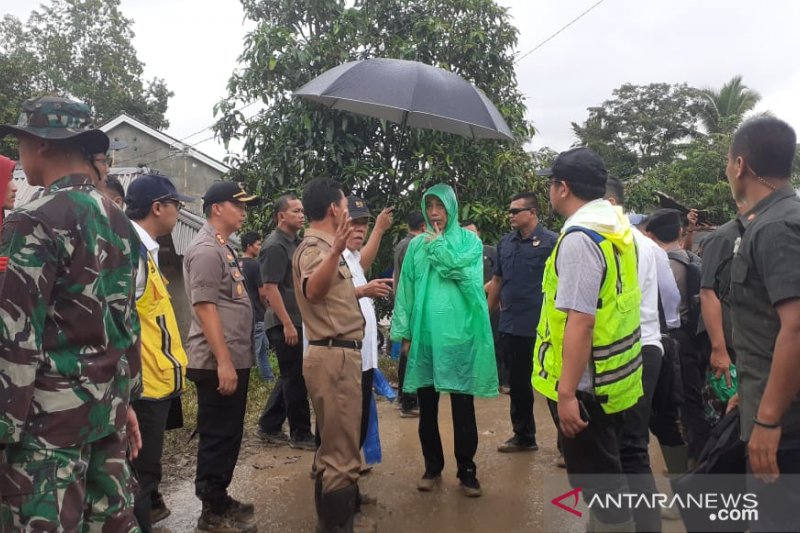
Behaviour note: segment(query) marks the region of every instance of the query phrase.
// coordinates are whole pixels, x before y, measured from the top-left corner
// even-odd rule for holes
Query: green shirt
[[[0,443],[19,443],[28,448],[60,448],[77,446],[97,440],[124,427],[130,398],[140,390],[140,327],[135,305],[135,270],[138,264],[139,238],[126,216],[116,205],[97,191],[88,174],[67,175],[53,183],[41,197],[12,212],[5,222],[0,240],[0,254],[9,258],[7,271],[0,275]]]
[[[740,380],[739,390],[742,440],[748,440],[753,427],[753,418],[756,414],[770,373],[775,344],[780,328],[780,320],[775,308],[781,302],[800,297],[800,200],[791,187],[787,186],[769,195],[741,218],[745,231],[731,264],[731,301],[733,313],[733,340]],[[782,417],[783,437],[800,433],[800,402],[796,398]]]

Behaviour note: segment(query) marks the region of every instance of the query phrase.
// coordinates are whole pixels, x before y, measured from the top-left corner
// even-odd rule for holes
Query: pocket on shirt
[[[730,274],[731,282],[734,283],[740,284],[744,283],[747,279],[749,267],[745,259],[738,254],[736,254],[731,263]]]
[[[347,265],[346,264],[344,265],[339,265],[338,267],[338,271],[340,276],[345,279],[352,279],[352,273]]]

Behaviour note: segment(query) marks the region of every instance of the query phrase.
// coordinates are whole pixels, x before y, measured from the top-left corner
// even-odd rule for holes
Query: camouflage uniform
[[[7,270],[0,274],[0,446],[5,448],[6,461],[0,461],[0,531],[138,531],[132,512],[134,487],[126,457],[126,417],[130,399],[140,389],[139,323],[135,308],[135,268],[138,262],[139,238],[126,217],[113,203],[96,191],[89,175],[73,173],[54,182],[40,198],[12,212],[6,220],[0,238],[0,254],[9,258]]]

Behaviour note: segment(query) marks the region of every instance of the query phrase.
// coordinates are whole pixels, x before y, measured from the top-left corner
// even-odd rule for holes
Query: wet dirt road
[[[495,399],[475,399],[479,436],[479,444],[476,461],[484,496],[476,499],[465,498],[459,491],[453,452],[450,401],[445,394],[440,401],[440,428],[446,461],[441,484],[433,493],[419,493],[415,484],[424,471],[417,433],[417,419],[401,419],[394,404],[378,402],[383,461],[359,482],[363,490],[378,497],[377,505],[364,508],[364,513],[376,520],[380,533],[421,532],[448,533],[518,532],[547,533],[561,531],[568,533],[584,531],[582,522],[563,511],[555,526],[550,511],[546,528],[544,510],[553,496],[569,490],[565,471],[556,467],[556,432],[543,398],[537,395],[535,406],[539,452],[504,454],[496,452],[496,446],[510,436],[509,399],[506,395]],[[316,522],[313,498],[313,482],[309,477],[313,453],[282,447],[269,447],[252,441],[236,469],[231,494],[238,499],[255,503],[259,532],[313,532]],[[157,525],[176,533],[193,531],[200,512],[200,503],[194,496],[192,479],[186,479],[162,489],[173,515]],[[654,453],[653,472],[663,472],[663,464],[659,453]],[[681,531],[679,523],[664,521],[665,531]]]

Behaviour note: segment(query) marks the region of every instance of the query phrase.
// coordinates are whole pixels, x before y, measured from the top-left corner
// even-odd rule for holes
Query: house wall
[[[127,124],[123,123],[111,129],[107,133],[111,139],[127,142],[128,147],[115,153],[112,166],[123,167],[145,166],[171,178],[179,192],[195,197],[199,200],[212,183],[221,179],[222,173],[218,170],[192,157],[178,153],[167,144]],[[198,214],[202,212],[202,206],[200,200],[187,204],[187,208]]]

